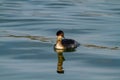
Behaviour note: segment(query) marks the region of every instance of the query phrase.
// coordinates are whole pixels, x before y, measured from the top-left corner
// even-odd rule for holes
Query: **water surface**
[[[120,41],[120,2],[119,0],[1,0],[0,3],[0,72],[1,70],[0,76],[0,80],[58,80],[120,80]],[[56,33],[58,29],[64,30],[66,38],[71,38],[77,40],[81,45],[76,51],[70,52],[63,52],[59,51],[59,52],[54,51],[53,47],[55,43]],[[57,73],[58,69],[64,71],[60,73]]]

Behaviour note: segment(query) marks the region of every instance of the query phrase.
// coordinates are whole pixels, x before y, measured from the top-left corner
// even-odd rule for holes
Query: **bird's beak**
[[[65,39],[64,35],[61,36]]]
[[[60,35],[64,40],[64,37],[65,39],[64,34],[60,34]]]

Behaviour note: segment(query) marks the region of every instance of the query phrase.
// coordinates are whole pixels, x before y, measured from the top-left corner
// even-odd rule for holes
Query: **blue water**
[[[0,73],[0,80],[120,80],[120,0],[0,0]],[[56,41],[56,34],[57,30],[64,30],[66,38],[71,38],[76,40],[82,45],[75,50],[77,51],[70,52],[54,51],[53,47]],[[60,69],[61,73],[56,72]]]

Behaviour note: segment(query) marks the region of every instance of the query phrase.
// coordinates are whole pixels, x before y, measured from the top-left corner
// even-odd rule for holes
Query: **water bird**
[[[57,38],[55,46],[55,49],[64,50],[72,50],[77,48],[80,44],[76,41],[72,39],[66,39],[64,36],[64,32],[61,30],[59,30],[59,32],[58,30],[56,34]]]

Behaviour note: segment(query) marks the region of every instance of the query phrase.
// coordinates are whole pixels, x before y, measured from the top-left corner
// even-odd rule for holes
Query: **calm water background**
[[[0,80],[120,80],[120,48],[119,50],[120,44],[120,0],[0,0]],[[72,52],[64,52],[63,54],[66,59],[62,65],[64,69],[64,74],[60,74],[56,73],[58,60],[58,55],[53,49],[53,44],[54,46],[56,35],[55,37],[56,30],[62,29],[65,33],[66,38],[72,38],[76,40],[82,44],[76,51]],[[95,46],[83,46],[85,45],[97,45]],[[118,48],[113,50],[114,47]],[[104,48],[100,48],[101,45]]]

